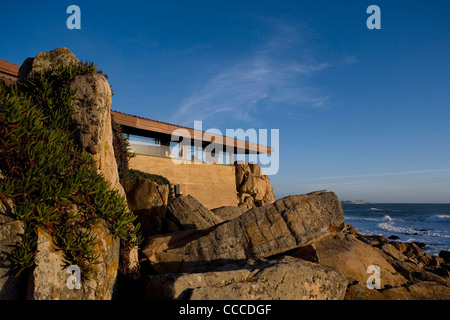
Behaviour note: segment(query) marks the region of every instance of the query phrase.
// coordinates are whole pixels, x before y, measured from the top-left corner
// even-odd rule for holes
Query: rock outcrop
[[[150,277],[146,291],[146,299],[179,299],[202,300],[338,300],[343,299],[347,285],[347,281],[343,275],[333,269],[298,259],[283,257],[271,260],[260,260],[240,265],[228,265],[222,268],[202,273],[187,273],[163,275],[157,275]]]
[[[45,230],[38,228],[37,250],[34,258],[37,265],[29,275],[26,298],[31,299],[111,299],[114,291],[119,264],[120,242],[119,238],[113,237],[103,221],[99,220],[91,229],[97,240],[94,251],[99,263],[93,266],[93,275],[91,279],[86,281],[81,290],[72,290],[67,288],[66,283],[68,276],[61,249],[56,247],[50,235]],[[104,75],[95,72],[74,76],[68,85],[76,91],[73,107],[74,111],[72,118],[76,126],[74,133],[78,144],[93,157],[95,169],[110,183],[111,188],[118,191],[121,195],[125,195],[124,189],[119,182],[119,178],[112,141],[111,112],[112,94],[111,89]],[[25,80],[35,73],[64,66],[71,66],[81,63],[68,48],[59,48],[48,52],[42,52],[24,62],[19,71],[19,81]],[[20,234],[20,224],[9,220],[0,223],[0,232],[11,234],[7,239],[0,238],[0,246],[7,245],[13,245],[19,239],[11,233]],[[138,265],[137,247],[129,254],[129,263],[130,269]],[[14,292],[14,285],[8,285],[8,289],[2,288],[1,292],[10,297],[17,296]],[[7,276],[0,280],[10,282],[11,278]],[[6,287],[0,281],[1,287]],[[8,250],[1,251],[7,254]]]
[[[148,260],[159,273],[181,272],[194,272],[207,269],[209,265],[222,264],[254,258],[266,258],[310,243],[325,237],[336,234],[344,224],[344,216],[339,202],[335,194],[330,192],[318,192],[305,195],[288,197],[278,200],[274,204],[261,207],[253,208],[237,218],[200,231],[191,230],[149,238],[142,250]]]
[[[450,267],[444,259],[446,252],[439,257],[426,254],[417,244],[394,242],[380,236],[364,236],[349,225],[344,223],[342,210],[336,196],[329,192],[320,191],[310,194],[283,198],[270,205],[254,208],[232,219],[204,230],[190,230],[149,238],[142,250],[146,260],[158,274],[149,276],[145,295],[147,299],[306,299],[388,300],[399,299],[450,299]],[[367,268],[372,265],[378,266],[381,278],[380,288],[370,288],[366,285],[370,275]],[[313,291],[320,294],[314,296]]]
[[[91,154],[97,169],[111,185],[113,189],[118,190],[120,194],[125,195],[123,188],[119,181],[118,168],[114,154],[113,141],[113,136],[111,122],[111,114],[112,94],[110,86],[107,80],[102,74],[95,73],[75,76],[70,85],[72,88],[76,89],[75,101],[73,105],[74,110],[73,119],[77,123],[78,129],[76,132],[79,143],[85,150]]]
[[[447,269],[439,267],[445,262],[438,257],[428,255],[414,244],[410,243],[400,243],[392,241],[380,236],[364,236],[349,225],[335,236],[320,240],[310,246],[301,248],[288,254],[301,259],[317,262],[321,265],[329,267],[340,272],[347,278],[349,285],[344,299],[351,300],[367,300],[396,299],[400,300],[421,299],[450,299],[450,282]],[[367,287],[366,282],[369,276],[366,268],[371,265],[375,265],[379,267],[381,279],[380,284],[380,289],[371,289]],[[431,291],[439,292],[435,295],[429,295]],[[440,271],[445,277],[439,276]]]
[[[123,188],[119,182],[117,164],[115,159],[112,139],[111,114],[112,94],[110,86],[106,78],[102,74],[96,73],[90,74],[76,75],[70,84],[71,88],[76,89],[76,94],[73,106],[74,110],[73,119],[77,125],[77,129],[76,133],[80,146],[92,155],[97,169],[111,185],[115,189],[119,191],[122,195],[125,195]],[[41,72],[48,69],[55,69],[61,66],[69,66],[81,63],[72,52],[67,48],[62,47],[48,52],[40,52],[33,58],[28,58],[23,64],[19,70],[19,80],[25,79],[34,73]]]
[[[172,223],[172,229],[178,230],[203,230],[221,223],[224,221],[209,210],[198,200],[190,195],[178,197],[172,200],[168,207],[168,218]]]
[[[66,66],[68,67],[79,63],[79,61],[73,53],[69,49],[64,47],[60,47],[51,51],[38,53],[34,58],[30,58],[26,59],[22,65],[19,70],[18,79],[23,80],[32,75],[32,73],[41,72],[48,69],[52,69],[56,68],[60,66]]]
[[[252,163],[248,163],[244,161],[235,162],[236,186],[239,202],[239,207],[243,207],[247,209],[258,207],[273,203],[275,200],[275,196],[268,176],[262,174],[262,169],[258,164]]]
[[[443,259],[444,259],[445,263],[450,264],[450,251],[442,250],[439,253],[439,257]]]
[[[20,242],[24,229],[24,224],[20,221],[13,219],[11,215],[13,207],[12,201],[8,201],[6,205],[0,199],[0,300],[15,300],[19,299],[42,300],[65,300],[69,299],[86,300],[110,300],[113,296],[119,261],[119,239],[111,236],[110,232],[103,221],[99,221],[92,229],[97,241],[97,243],[93,249],[95,255],[99,256],[98,263],[93,266],[93,274],[90,279],[86,279],[80,290],[70,289],[67,285],[67,280],[71,274],[67,272],[61,249],[56,246],[50,234],[41,228],[37,229],[37,246],[35,256],[36,265],[27,277],[15,277],[15,271],[11,266],[11,254],[15,244]]]
[[[223,207],[216,208],[211,210],[213,213],[224,221],[228,221],[236,218],[240,216],[246,212],[247,210],[246,208],[242,207],[227,206],[223,206]]]
[[[10,199],[2,198],[0,196],[0,300],[14,300],[23,298],[22,288],[25,280],[15,277],[15,271],[12,267],[11,255],[15,245],[21,241],[21,237],[24,232],[24,226],[22,222],[14,219],[12,215],[13,203]]]
[[[148,179],[137,179],[135,180],[127,180],[123,182],[124,189],[126,194],[129,209],[132,210],[137,217],[135,222],[140,224],[140,229],[144,237],[160,234],[164,233],[164,225],[169,194],[169,185],[160,185]]]
[[[97,243],[93,249],[94,253],[99,256],[98,263],[93,266],[93,273],[90,279],[84,279],[81,286],[81,289],[69,288],[67,284],[67,279],[72,275],[65,266],[61,250],[54,245],[51,235],[42,229],[38,228],[37,252],[35,257],[36,265],[30,278],[27,295],[27,299],[36,300],[112,300],[118,270],[119,260],[119,250],[120,242],[118,238],[112,237],[108,229],[103,221],[99,221],[92,229],[97,241]]]

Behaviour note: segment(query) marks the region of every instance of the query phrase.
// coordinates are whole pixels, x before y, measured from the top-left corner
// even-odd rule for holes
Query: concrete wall
[[[150,173],[161,175],[167,178],[173,185],[178,184],[182,184],[183,195],[190,194],[199,200],[209,209],[216,208],[222,206],[238,206],[235,177],[235,167],[232,165],[225,165],[198,163],[194,163],[190,161],[177,160],[180,164],[174,164],[171,158],[160,157],[147,155],[138,155],[130,160],[130,168]]]

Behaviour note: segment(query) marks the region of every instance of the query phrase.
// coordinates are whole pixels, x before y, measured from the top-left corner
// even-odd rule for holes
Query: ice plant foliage
[[[122,251],[128,252],[141,241],[137,226],[133,226],[134,214],[127,208],[125,198],[115,190],[111,189],[109,183],[93,167],[93,161],[90,155],[79,147],[74,139],[76,126],[71,117],[75,91],[68,83],[77,75],[99,72],[95,64],[86,62],[69,67],[62,67],[33,74],[28,78],[10,86],[0,84],[0,179],[0,201],[4,201],[8,198],[13,200],[13,213],[16,218],[24,223],[24,232],[11,257],[17,269],[17,275],[34,265],[37,241],[37,228],[39,227],[51,234],[55,244],[63,253],[66,264],[80,266],[82,277],[89,277],[98,257],[94,250],[97,239],[91,228],[100,219],[105,220],[112,234],[120,238]]]

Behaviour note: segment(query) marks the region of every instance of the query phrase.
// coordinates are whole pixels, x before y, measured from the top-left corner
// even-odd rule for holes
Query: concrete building
[[[113,111],[112,114],[115,122],[122,126],[123,133],[128,135],[131,149],[136,155],[130,162],[130,167],[139,170],[164,176],[175,185],[180,185],[183,195],[190,194],[200,200],[204,205],[210,209],[222,206],[238,206],[234,161],[235,155],[240,154],[247,154],[272,153],[272,148],[242,140],[221,135],[214,135],[210,133],[189,128]]]

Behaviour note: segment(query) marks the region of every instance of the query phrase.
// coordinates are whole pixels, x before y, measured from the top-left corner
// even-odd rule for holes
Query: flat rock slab
[[[347,281],[343,275],[332,269],[313,263],[289,257],[285,257],[281,259],[267,260],[261,260],[245,266],[229,265],[221,270],[203,273],[155,275],[151,277],[147,285],[146,294],[147,299],[209,300],[332,300],[343,299],[347,285]]]
[[[176,224],[181,225],[181,230],[187,230],[191,229],[202,230],[216,225],[224,221],[223,220],[205,207],[202,203],[195,198],[190,195],[178,197],[172,200],[168,207],[168,210],[177,221]]]
[[[212,265],[222,264],[254,258],[266,258],[311,243],[328,236],[336,234],[344,224],[344,215],[337,196],[331,192],[317,192],[305,195],[291,196],[278,200],[273,204],[262,207],[253,208],[237,218],[207,229],[199,231],[192,230],[149,238],[142,251],[157,272],[162,273],[195,272],[207,270]]]
[[[238,217],[247,211],[247,209],[242,207],[226,206],[221,206],[223,207],[216,208],[211,210],[213,213],[224,221],[228,221],[234,219]]]

